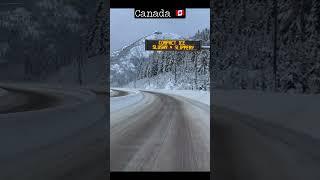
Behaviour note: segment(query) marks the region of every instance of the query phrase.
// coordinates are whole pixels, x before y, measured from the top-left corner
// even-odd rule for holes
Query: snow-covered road
[[[271,179],[292,180],[308,179],[309,180],[320,180],[320,175],[319,171],[320,167],[319,112],[319,95],[306,95],[292,94],[270,93],[258,91],[240,90],[214,90],[213,115],[214,129],[213,133],[214,139],[214,150],[215,154],[214,158],[216,177],[218,179],[252,179],[267,180]]]
[[[111,166],[112,171],[187,171],[210,171],[210,125],[209,127],[210,110],[209,106],[185,97],[149,91],[139,91],[129,90],[129,95],[120,97],[111,98],[110,148]]]
[[[106,140],[105,127],[107,121],[105,101],[105,96],[93,94],[89,89],[71,88],[61,88],[54,86],[49,87],[41,85],[31,84],[2,84],[1,82],[0,87],[6,89],[8,93],[0,97],[0,117],[0,140],[1,144],[0,153],[0,179],[73,179],[96,179],[104,177],[106,155],[105,154],[105,138]],[[82,169],[80,173],[78,169]]]

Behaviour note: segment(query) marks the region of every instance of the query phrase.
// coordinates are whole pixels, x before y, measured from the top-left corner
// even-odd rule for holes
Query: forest
[[[228,1],[218,0],[213,2],[213,11],[211,14],[212,66],[212,75],[215,88],[232,89],[246,89],[279,92],[289,93],[320,93],[320,1],[316,0],[235,0]]]
[[[88,58],[106,53],[107,41],[107,19],[106,2],[101,0],[97,1],[85,0],[30,0],[17,3],[2,3],[0,10],[0,79],[7,80],[14,80],[33,81],[46,80],[48,76],[57,72],[62,67],[74,64],[81,70],[85,65]]]
[[[146,51],[144,48],[144,43],[145,39],[154,38],[154,36],[164,39],[172,39],[172,35],[169,33],[156,32],[159,33],[147,36],[124,48],[120,51],[119,55],[111,56],[111,86],[138,88],[184,89],[201,90],[209,90],[210,85],[209,72],[210,52],[209,48],[196,51]],[[201,41],[201,46],[208,46],[210,43],[210,32],[208,27],[195,33],[190,39]],[[174,36],[179,38],[179,36]]]

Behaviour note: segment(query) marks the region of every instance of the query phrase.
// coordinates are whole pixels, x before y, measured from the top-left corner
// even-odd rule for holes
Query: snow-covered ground
[[[320,95],[309,95],[293,94],[271,93],[258,91],[246,90],[215,90],[213,98],[213,104],[222,107],[226,107],[235,111],[247,114],[270,122],[279,124],[285,127],[293,129],[310,135],[317,138],[320,138],[320,108]]]
[[[167,73],[162,73],[156,76],[148,78],[144,78],[136,81],[136,82],[132,81],[124,87],[129,88],[138,88],[150,90],[151,89],[156,89],[177,90],[193,90],[194,87],[193,80],[194,73],[186,73],[183,75],[177,77],[176,84],[175,81],[174,74],[169,72]],[[205,75],[200,76],[199,74],[198,79],[198,84],[208,84],[208,77]]]
[[[3,89],[0,88],[0,96],[6,95],[7,93],[7,91]]]
[[[118,93],[117,91],[114,91],[110,89],[110,97],[116,96]]]
[[[204,104],[209,105],[210,105],[210,92],[208,91],[202,91],[184,90],[175,90],[157,89],[148,89],[148,91],[150,91],[162,93],[174,95],[176,95],[188,98],[193,100],[198,101]]]
[[[94,93],[88,90],[73,86],[55,86],[51,84],[29,83],[0,83],[1,88],[6,88],[14,90],[30,92],[32,92],[44,95],[59,100],[59,101],[58,105],[53,107],[43,109],[40,111],[50,111],[54,109],[60,109],[74,107],[83,104],[88,103],[95,99],[96,97]],[[23,113],[27,113],[29,112],[25,112]]]
[[[129,94],[125,96],[111,97],[110,100],[110,112],[113,112],[127,107],[131,105],[135,104],[139,102],[143,99],[143,94],[137,90],[128,89],[124,88],[113,88],[111,89],[125,91],[129,93]]]

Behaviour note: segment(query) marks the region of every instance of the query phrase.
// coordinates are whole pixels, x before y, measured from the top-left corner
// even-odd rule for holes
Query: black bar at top
[[[110,0],[110,8],[210,8],[210,0]]]

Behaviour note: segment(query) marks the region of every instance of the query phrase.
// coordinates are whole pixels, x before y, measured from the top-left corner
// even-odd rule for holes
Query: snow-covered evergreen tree
[[[86,55],[84,46],[86,46],[84,41],[87,30],[89,28],[90,16],[94,16],[94,9],[92,1],[88,0],[84,0],[80,2],[75,0],[32,0],[30,2],[10,8],[0,10],[0,44],[6,44],[5,52],[1,53],[2,59],[6,59],[7,64],[0,67],[0,72],[7,75],[2,77],[11,77],[17,80],[40,80],[45,79],[52,74],[57,72],[61,68],[73,64],[78,64],[75,73],[78,72],[80,61],[85,60]],[[7,69],[11,69],[9,72]]]
[[[233,1],[217,0],[214,4],[214,14],[211,19],[212,23],[212,40],[213,44],[212,51],[214,86],[220,88],[252,89],[263,90],[274,90],[275,81],[280,81],[276,90],[283,92],[310,93],[315,93],[319,92],[319,73],[318,65],[320,60],[319,55],[320,50],[319,41],[319,1],[315,0],[303,0],[299,1],[281,0],[277,0],[276,8],[278,15],[273,13],[273,0],[264,1],[256,0],[237,0]],[[274,42],[274,29],[275,21],[278,25],[276,31],[276,45]],[[277,79],[274,78],[274,73],[277,73]],[[273,51],[275,47],[277,51]],[[275,52],[276,57],[273,56]]]
[[[156,88],[179,89],[209,90],[209,62],[210,56],[209,49],[204,49],[200,51],[189,52],[185,51],[181,52],[173,51],[145,51],[144,42],[145,39],[180,39],[183,37],[169,33],[160,33],[159,32],[144,37],[118,51],[113,52],[111,56],[111,86],[127,86],[137,88]],[[197,40],[201,40],[202,45],[209,45],[210,30],[207,28],[199,31],[190,39]]]

